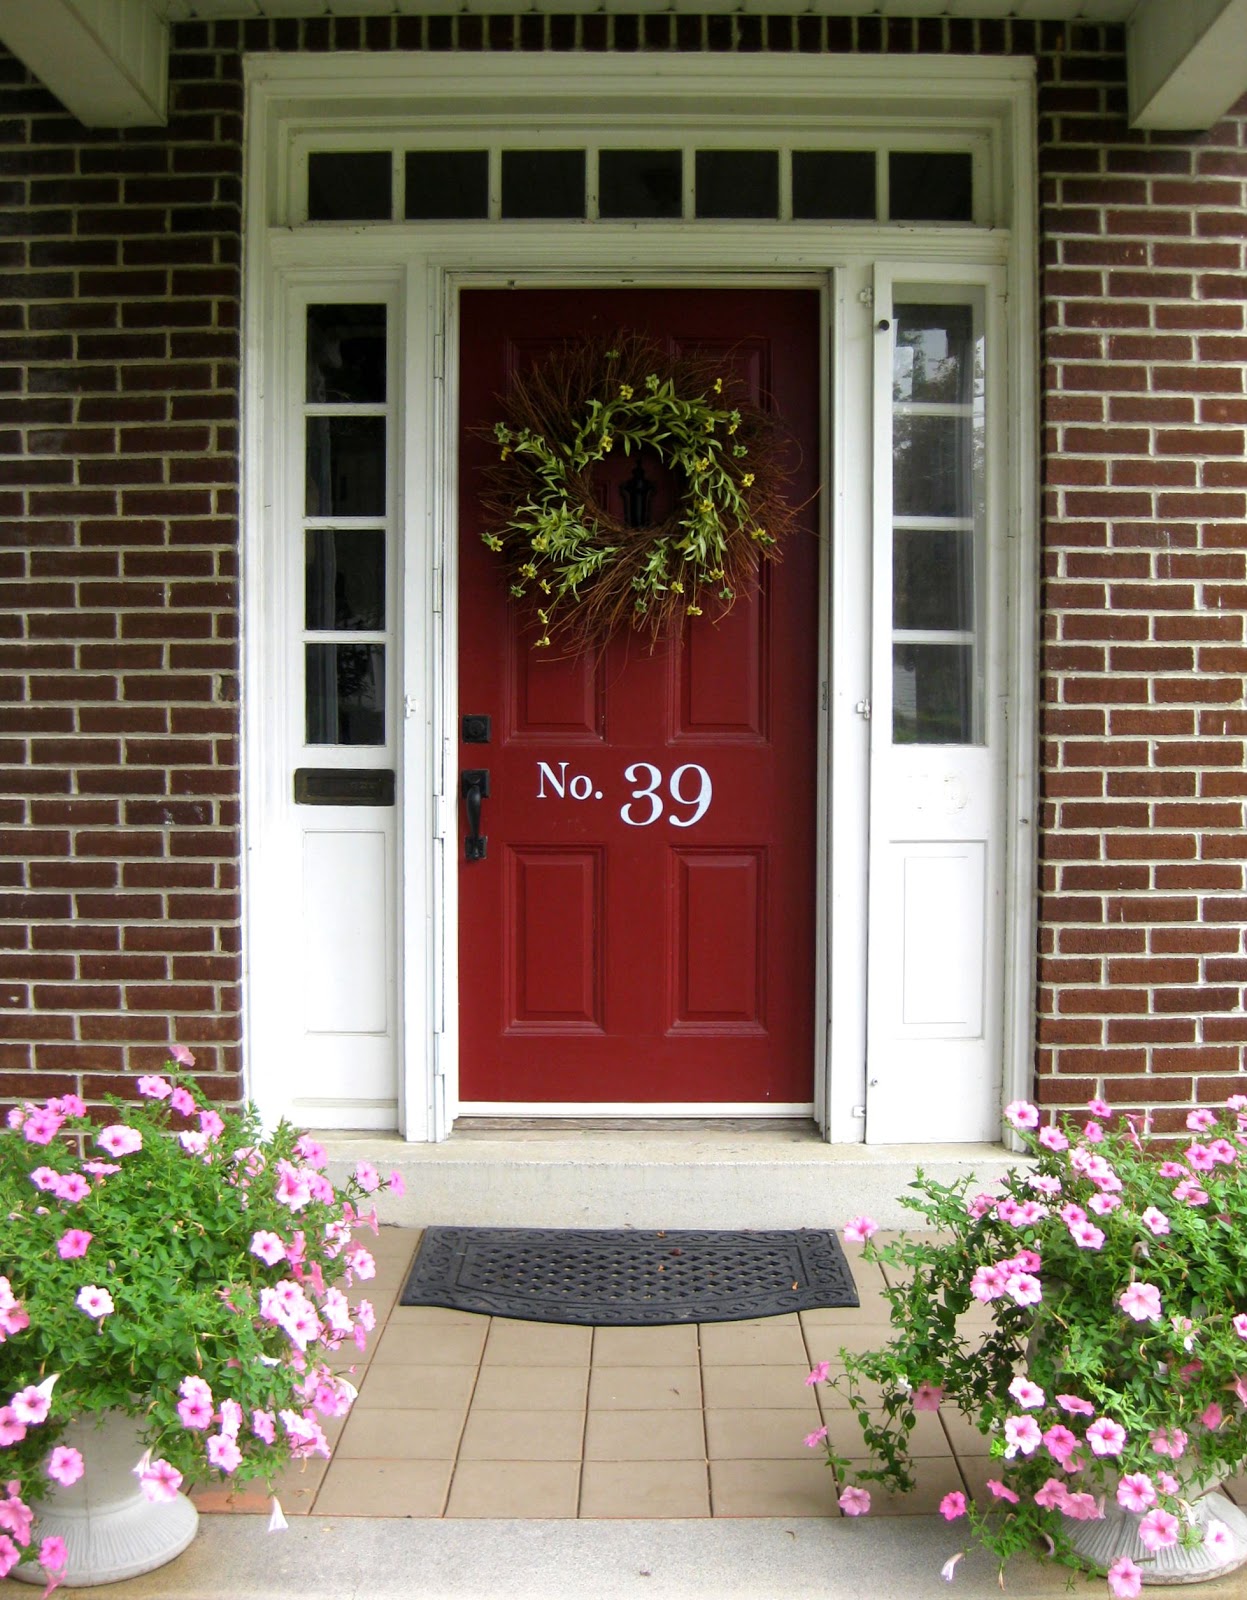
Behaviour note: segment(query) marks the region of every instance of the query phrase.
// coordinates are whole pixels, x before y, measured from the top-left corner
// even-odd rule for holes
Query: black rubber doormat
[[[853,1277],[835,1233],[829,1230],[747,1231],[675,1231],[536,1229],[434,1226],[425,1231],[399,1304],[440,1306],[516,1319],[604,1326],[636,1326],[740,1320],[822,1307],[858,1307]]]

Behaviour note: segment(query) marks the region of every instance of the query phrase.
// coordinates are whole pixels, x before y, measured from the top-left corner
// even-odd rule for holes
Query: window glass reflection
[[[307,310],[307,373],[306,400],[311,403],[383,403],[386,398],[386,309],[384,305],[355,304],[311,304]]]
[[[384,513],[386,504],[385,417],[348,415],[344,416],[315,416],[307,418],[305,511],[307,516],[377,516]]]
[[[305,647],[305,706],[306,742],[310,745],[380,745],[385,743],[385,647],[379,644],[308,643]]]
[[[341,530],[318,528],[307,531],[305,549],[305,626],[311,630],[383,630],[385,626],[385,538],[383,530]]]
[[[896,643],[893,649],[893,741],[898,744],[966,744],[974,742],[973,657],[971,644]]]

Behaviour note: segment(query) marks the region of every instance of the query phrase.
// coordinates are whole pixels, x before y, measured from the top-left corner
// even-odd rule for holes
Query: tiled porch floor
[[[362,1288],[377,1310],[378,1325],[353,1376],[360,1395],[346,1421],[329,1426],[334,1455],[291,1471],[277,1488],[286,1515],[439,1518],[655,1518],[839,1516],[835,1482],[820,1453],[806,1448],[803,1438],[823,1423],[846,1454],[861,1448],[860,1430],[843,1399],[826,1385],[805,1385],[814,1362],[835,1359],[840,1347],[872,1347],[887,1338],[882,1272],[847,1246],[862,1306],[856,1310],[821,1310],[753,1321],[638,1329],[582,1328],[395,1305],[420,1234],[387,1227],[373,1244],[378,1277]],[[989,1472],[985,1440],[959,1417],[923,1413],[915,1431],[916,1491],[891,1498],[872,1485],[874,1514],[931,1514],[948,1490],[980,1491]],[[195,1494],[200,1511],[257,1510],[269,1503],[263,1495],[212,1488]]]

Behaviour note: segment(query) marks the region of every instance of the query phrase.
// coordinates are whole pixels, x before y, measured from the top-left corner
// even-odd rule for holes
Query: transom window
[[[309,222],[596,220],[733,220],[982,224],[985,199],[975,150],[964,146],[884,148],[856,142],[825,147],[703,146],[632,147],[516,144],[471,148],[307,148],[305,192],[295,196],[295,211]]]

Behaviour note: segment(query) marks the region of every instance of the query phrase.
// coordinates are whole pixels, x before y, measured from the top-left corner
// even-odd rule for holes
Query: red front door
[[[490,717],[490,742],[460,742],[460,768],[490,771],[479,830],[488,838],[485,860],[465,861],[466,807],[460,802],[459,942],[461,1097],[464,1102],[790,1104],[813,1100],[817,573],[816,511],[819,398],[819,307],[814,292],[794,290],[616,290],[465,291],[461,304],[460,718]],[[673,348],[722,353],[795,439],[793,497],[806,505],[806,529],[787,540],[782,561],[764,566],[760,590],[720,621],[693,618],[682,640],[650,650],[647,636],[621,633],[597,657],[552,660],[538,650],[509,596],[499,560],[482,544],[481,471],[494,451],[479,429],[492,426],[510,374],[554,341],[623,328],[663,337]]]

